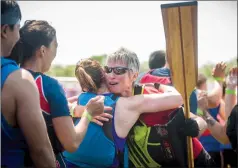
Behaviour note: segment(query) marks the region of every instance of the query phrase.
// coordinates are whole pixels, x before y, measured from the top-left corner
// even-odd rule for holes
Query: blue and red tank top
[[[59,117],[66,116],[70,116],[70,115],[67,98],[66,97],[65,92],[63,88],[59,82],[55,79],[48,76],[39,72],[34,72],[30,70],[29,71],[33,76],[35,80],[39,92],[40,100],[40,105],[46,124],[49,137],[55,154],[57,154],[63,151],[62,145],[60,143],[57,137],[53,127],[52,119]]]

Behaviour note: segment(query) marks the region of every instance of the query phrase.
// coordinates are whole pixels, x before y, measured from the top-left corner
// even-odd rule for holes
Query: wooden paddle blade
[[[170,67],[171,73],[172,82],[175,87],[181,94],[184,100],[185,114],[187,119],[190,115],[189,101],[189,97],[194,89],[196,85],[197,79],[197,2],[174,3],[172,4],[167,4],[161,5],[164,28],[166,40],[167,59]],[[188,167],[194,167],[193,160],[192,140],[191,137],[188,137],[188,148]]]
[[[197,71],[197,1],[193,2],[177,3],[171,4],[167,4],[161,5],[166,41],[166,49],[168,62],[171,70],[171,75],[174,87],[182,94],[185,102],[189,98],[185,93],[186,91],[189,97],[191,93],[196,85],[198,72]]]

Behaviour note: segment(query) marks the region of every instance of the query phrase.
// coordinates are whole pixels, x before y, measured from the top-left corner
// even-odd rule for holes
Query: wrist
[[[71,104],[70,110],[70,114],[73,118],[74,116],[74,111],[77,105],[76,101],[75,103]]]
[[[92,120],[92,115],[86,110],[85,110],[82,115],[82,117],[88,118],[87,119],[90,123]]]
[[[237,86],[238,85],[227,84],[227,85],[226,89],[235,90]]]
[[[236,95],[236,89],[232,89],[228,88],[225,90],[225,94]]]
[[[224,82],[224,78],[220,77],[214,77],[215,80],[220,83],[220,82]]]

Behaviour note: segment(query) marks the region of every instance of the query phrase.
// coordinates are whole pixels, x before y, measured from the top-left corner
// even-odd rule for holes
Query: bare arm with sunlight
[[[238,85],[237,81],[238,73],[238,68],[236,67],[237,68],[232,68],[230,71],[226,81],[227,85],[227,90],[225,96],[225,114],[227,119],[230,115],[232,110],[237,103],[237,94],[235,94],[235,92],[237,89],[237,85]],[[233,90],[233,94],[232,92]]]
[[[177,108],[183,104],[183,100],[181,95],[176,91],[173,92],[160,94],[158,94],[138,95],[126,98],[122,97],[118,100],[116,105],[115,122],[115,126],[117,134],[119,137],[124,138],[126,137],[129,131],[138,119],[140,115],[140,114],[144,113],[157,112]]]
[[[225,78],[225,74],[226,64],[222,62],[217,64],[216,65],[212,72],[212,76],[216,79],[215,81],[215,85],[212,91],[208,93],[208,97],[207,95],[208,101],[208,107],[211,108],[216,108],[220,103],[221,98],[222,100],[222,93],[223,79]]]
[[[229,140],[226,134],[226,125],[223,125],[219,123],[211,116],[207,110],[208,108],[208,102],[206,93],[200,93],[198,96],[198,105],[199,109],[201,109],[203,113],[202,114],[198,114],[205,120],[207,124],[207,127],[211,133],[214,138],[215,138],[220,142],[224,144],[230,143],[229,142]]]
[[[35,166],[41,168],[56,167],[55,159],[51,144],[48,135],[45,122],[41,111],[40,106],[39,94],[34,80],[30,73],[25,70],[21,69],[13,73],[9,76],[10,83],[13,92],[15,96],[17,107],[17,121],[26,139],[33,162]]]

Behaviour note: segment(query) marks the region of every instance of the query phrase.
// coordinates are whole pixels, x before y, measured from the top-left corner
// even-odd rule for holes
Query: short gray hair
[[[116,51],[114,53],[110,54],[107,56],[107,60],[106,63],[111,62],[122,62],[126,64],[128,68],[132,69],[134,73],[135,72],[139,72],[140,67],[140,63],[138,58],[136,54],[136,53],[133,52],[123,47],[120,48]]]

